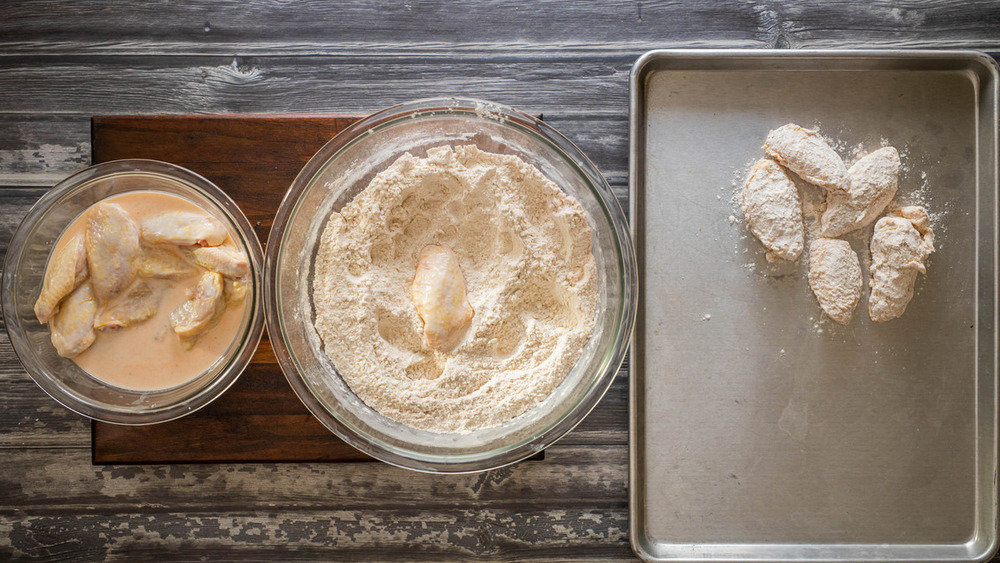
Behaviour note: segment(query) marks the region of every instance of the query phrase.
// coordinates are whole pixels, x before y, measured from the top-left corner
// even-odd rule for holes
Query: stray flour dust
[[[339,213],[332,214],[321,238],[314,277],[315,324],[326,351],[351,389],[370,407],[399,422],[432,432],[465,432],[496,426],[529,410],[547,397],[561,382],[576,361],[594,328],[597,284],[596,266],[591,247],[591,230],[582,206],[536,169],[518,157],[482,152],[476,146],[441,147],[430,149],[426,159],[403,154]],[[437,352],[424,344],[423,325],[409,294],[421,248],[429,244],[446,245],[456,252],[475,314],[463,341],[448,353]]]

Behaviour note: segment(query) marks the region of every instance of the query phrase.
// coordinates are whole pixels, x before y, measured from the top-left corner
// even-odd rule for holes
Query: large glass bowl
[[[288,381],[308,409],[337,436],[364,452],[386,462],[414,470],[451,473],[481,471],[509,464],[538,453],[571,430],[590,412],[609,388],[626,352],[636,313],[636,268],[626,220],[602,174],[576,146],[545,123],[510,108],[482,101],[447,98],[415,101],[389,108],[352,125],[325,145],[300,172],[280,206],[269,237],[265,259],[266,318],[272,346]],[[596,327],[576,364],[555,391],[538,406],[498,427],[463,434],[427,432],[394,421],[368,407],[348,387],[324,351],[324,345],[314,328],[312,292],[314,266],[320,235],[332,212],[338,212],[369,184],[370,180],[406,152],[424,158],[429,147],[472,144],[487,152],[516,155],[533,165],[584,206],[593,231],[593,250],[599,274]],[[350,347],[349,341],[335,344]]]
[[[234,383],[250,361],[263,331],[261,268],[263,253],[258,239],[246,217],[229,197],[210,181],[184,168],[154,160],[119,160],[92,166],[67,178],[49,191],[31,208],[13,236],[5,259],[2,280],[2,303],[5,326],[15,352],[27,372],[44,391],[69,409],[93,419],[112,423],[136,425],[164,422],[184,416],[210,403]],[[235,243],[246,251],[252,271],[252,290],[248,292],[246,309],[237,335],[225,353],[208,370],[186,383],[163,390],[135,391],[114,387],[90,376],[72,361],[57,354],[51,343],[49,327],[38,322],[33,307],[41,288],[45,268],[51,249],[67,226],[94,203],[112,196],[133,191],[157,191],[180,196],[194,202],[226,224]]]

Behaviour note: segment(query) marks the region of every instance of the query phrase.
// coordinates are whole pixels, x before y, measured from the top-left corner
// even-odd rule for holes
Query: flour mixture
[[[596,264],[591,249],[591,230],[582,206],[532,166],[517,157],[484,152],[473,146],[431,148],[426,159],[404,154],[338,213],[333,213],[323,233],[316,261],[313,291],[317,329],[327,353],[351,389],[369,406],[400,423],[435,432],[465,432],[496,426],[536,406],[556,388],[573,366],[594,327],[597,284]],[[445,347],[428,346],[423,309],[419,315],[411,293],[418,262],[427,246],[452,264],[446,274],[454,282],[459,271],[464,280],[463,309]]]

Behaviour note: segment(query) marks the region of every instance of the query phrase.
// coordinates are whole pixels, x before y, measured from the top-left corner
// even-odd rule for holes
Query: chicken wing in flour
[[[428,245],[421,250],[411,290],[411,297],[418,313],[424,323],[424,334],[426,343],[431,348],[446,352],[454,348],[459,342],[474,315],[474,311],[467,299],[466,285],[457,257],[452,249],[446,246]]]
[[[827,208],[821,219],[821,231],[824,237],[837,237],[868,225],[880,215],[896,193],[901,164],[898,151],[891,146],[879,149],[858,160],[849,170],[850,188],[847,193],[830,192],[827,202]]]
[[[768,159],[761,159],[754,166],[742,192],[740,204],[750,230],[768,249],[767,258],[770,262],[777,259],[796,260],[802,252],[804,244],[804,230],[799,193],[795,185],[779,165]]]
[[[862,292],[862,280],[861,267],[857,255],[846,240],[819,238],[810,243],[808,282],[824,312],[835,321],[845,325],[850,322]]]
[[[837,154],[816,131],[804,129],[796,124],[787,124],[769,132],[763,148],[768,155],[806,181],[830,191],[847,193],[849,186],[848,172],[841,158]]]
[[[912,297],[917,273],[927,273],[924,261],[934,250],[933,240],[934,236],[929,224],[929,218],[925,209],[919,206],[903,207],[876,222],[871,244],[871,253],[869,314],[873,322],[884,322],[901,316]]]

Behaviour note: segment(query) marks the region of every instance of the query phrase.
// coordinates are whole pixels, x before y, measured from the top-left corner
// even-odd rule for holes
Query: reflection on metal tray
[[[997,69],[990,57],[970,52],[802,51],[654,51],[642,57],[633,68],[631,90],[631,216],[642,284],[631,366],[631,537],[636,553],[648,560],[983,560],[996,551]],[[824,317],[806,282],[807,261],[768,265],[760,243],[750,234],[730,198],[741,185],[769,130],[788,122],[819,127],[848,161],[887,142],[899,148],[904,162],[897,202],[925,202],[933,214],[938,246],[903,318],[875,325],[867,315],[867,244],[872,229],[846,237],[862,257],[866,288],[851,325],[841,327]]]

